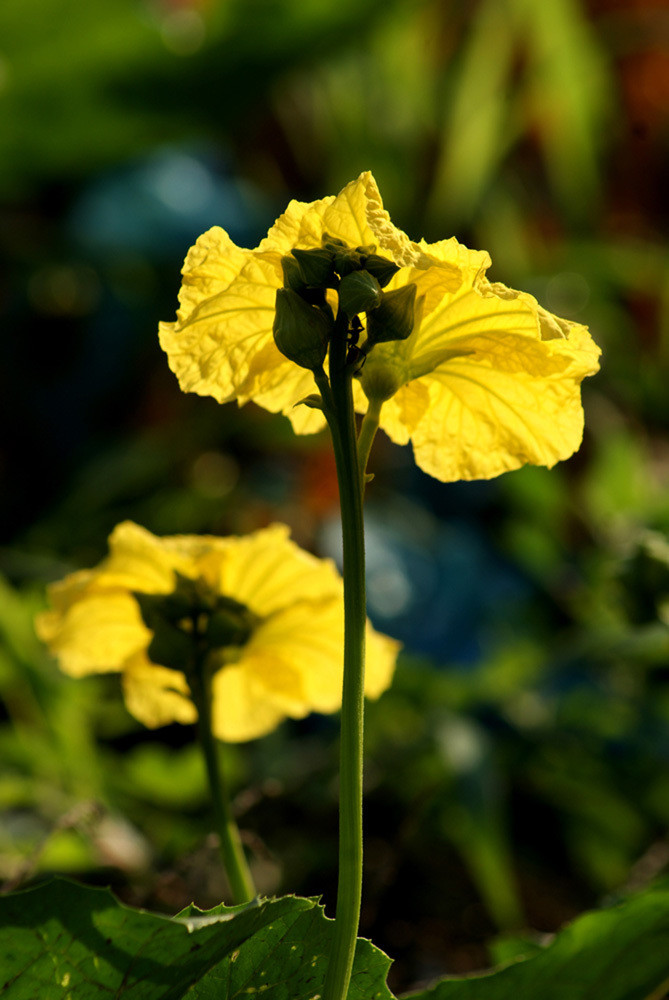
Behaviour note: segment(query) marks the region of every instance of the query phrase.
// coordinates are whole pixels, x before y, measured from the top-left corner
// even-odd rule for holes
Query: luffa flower
[[[372,175],[365,172],[337,195],[307,204],[293,200],[256,250],[239,249],[219,226],[202,235],[186,256],[177,322],[160,324],[160,341],[183,390],[212,396],[222,403],[236,399],[240,405],[251,400],[273,412],[286,413],[298,434],[318,430],[325,423],[320,410],[296,405],[314,391],[312,372],[287,359],[277,348],[273,335],[278,290],[288,286],[287,262],[295,251],[344,246],[364,270],[366,255],[373,254],[379,276],[379,260],[390,264],[390,273],[379,279],[385,293],[416,287],[409,324],[398,339],[365,338],[374,324],[378,334],[382,312],[364,304],[355,321],[365,357],[355,387],[356,409],[365,413],[369,400],[380,410],[380,426],[399,445],[412,441],[416,462],[423,470],[443,481],[489,478],[527,463],[550,466],[572,454],[580,445],[584,425],[579,384],[598,369],[599,350],[585,327],[549,314],[529,295],[489,281],[484,275],[491,262],[487,252],[469,250],[454,238],[435,243],[413,242],[391,223]],[[340,269],[325,295],[334,312],[338,307],[335,289],[343,273]]]
[[[173,722],[192,723],[197,717],[187,681],[189,650],[195,640],[208,651],[212,680],[212,727],[215,735],[225,741],[243,741],[268,733],[285,717],[302,718],[312,711],[333,712],[341,705],[343,620],[342,583],[332,563],[306,553],[290,540],[288,528],[278,523],[244,537],[173,536],[160,538],[130,521],[118,525],[109,539],[109,555],[94,569],[75,572],[49,588],[51,607],[37,618],[37,633],[49,646],[64,671],[72,676],[121,671],[126,707],[150,728]],[[389,686],[399,644],[368,627],[367,695],[374,698]]]

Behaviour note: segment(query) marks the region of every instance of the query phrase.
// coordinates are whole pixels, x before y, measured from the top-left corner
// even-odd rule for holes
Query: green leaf
[[[458,979],[443,980],[428,990],[410,995],[411,1000],[561,1000],[659,1000],[669,984],[669,951],[666,946],[669,935],[669,888],[648,891],[611,908],[583,915],[557,935],[550,945],[534,956],[490,973]]]
[[[314,907],[311,900],[288,897],[240,908],[221,907],[209,913],[196,911],[173,919],[129,908],[117,902],[108,890],[85,887],[58,878],[38,888],[12,894],[0,900],[0,982],[0,996],[9,1000],[84,998],[91,1000],[112,995],[129,1000],[178,1000],[208,971],[269,923],[289,913],[293,919],[305,908]]]
[[[193,907],[172,918],[129,908],[115,900],[108,890],[85,887],[58,878],[48,884],[0,898],[0,997],[4,1000],[107,1000],[111,995],[120,1000],[224,1000],[228,997],[263,993],[263,1000],[309,1000],[322,991],[333,926],[314,900],[290,896],[231,908],[220,906],[205,912]],[[367,941],[359,940],[348,1000],[393,1000],[385,984],[390,960]]]
[[[267,925],[251,942],[203,977],[188,995],[188,1000],[224,1000],[235,997],[245,997],[260,992],[263,1000],[310,1000],[323,995],[327,958],[332,942],[333,921],[325,918],[321,907],[313,905],[312,909],[299,913],[295,919],[282,918]],[[390,961],[386,955],[365,939],[358,939],[352,975],[346,1000],[395,1000],[385,984]]]

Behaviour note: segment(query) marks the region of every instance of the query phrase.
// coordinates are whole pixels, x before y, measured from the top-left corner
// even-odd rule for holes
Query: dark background
[[[368,507],[369,611],[378,627],[401,639],[405,647],[394,686],[368,713],[366,888],[362,931],[396,958],[391,984],[398,991],[438,974],[478,969],[494,960],[493,938],[528,928],[548,932],[581,911],[644,884],[663,870],[669,857],[669,493],[669,310],[667,249],[669,110],[669,11],[664,0],[393,0],[191,0],[32,0],[3,0],[0,10],[0,302],[2,327],[0,480],[0,877],[9,888],[56,870],[114,887],[125,900],[172,913],[191,900],[208,907],[226,896],[212,843],[203,771],[187,727],[146,732],[125,712],[114,676],[73,681],[60,675],[33,636],[32,616],[44,603],[44,583],[101,559],[111,527],[128,516],[157,533],[242,532],[284,519],[301,545],[326,556],[338,552],[336,484],[326,436],[295,438],[285,418],[182,394],[157,343],[157,322],[174,318],[182,258],[201,231],[220,223],[241,246],[255,246],[292,196],[307,200],[336,192],[363,169],[373,170],[393,220],[413,238],[457,238],[492,254],[491,278],[531,292],[551,311],[588,324],[604,352],[602,372],[583,386],[587,434],[577,456],[551,471],[529,467],[491,482],[443,485],[416,470],[409,449],[376,442]],[[261,891],[320,894],[332,914],[336,871],[336,720],[314,717],[227,753],[238,809]]]

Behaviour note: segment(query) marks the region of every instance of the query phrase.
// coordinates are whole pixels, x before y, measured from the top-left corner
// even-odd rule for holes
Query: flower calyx
[[[298,265],[301,276],[307,287],[317,288],[334,287],[335,277],[334,253],[325,247],[306,250],[294,249],[292,254]]]
[[[149,659],[156,664],[189,673],[205,655],[222,649],[228,650],[241,647],[248,641],[259,620],[245,605],[214,590],[202,578],[192,579],[175,571],[175,589],[167,594],[134,593],[144,623],[153,633],[147,652]]]
[[[382,300],[383,294],[378,280],[366,270],[352,271],[342,278],[338,289],[339,305],[351,320],[360,313],[377,309]]]
[[[273,326],[273,334],[276,345],[281,353],[290,360],[302,367],[312,370],[321,369],[327,353],[329,342],[334,326],[334,320],[330,308],[311,304],[298,292],[288,286],[276,292],[276,308]]]
[[[363,245],[352,248],[338,238],[324,234],[321,246],[306,250],[297,248],[281,259],[284,287],[277,291],[273,332],[276,345],[283,355],[300,366],[316,371],[322,368],[336,324],[330,301],[335,292],[338,299],[337,315],[347,319],[347,363],[357,376],[369,352],[378,343],[406,339],[413,329],[415,316],[416,286],[412,283],[390,291],[383,289],[400,268],[397,264],[379,254],[375,245]],[[359,342],[366,328],[366,338]]]
[[[392,341],[404,340],[408,338],[414,328],[417,285],[411,283],[385,293],[377,306],[367,314],[367,344],[371,347],[378,343]]]
[[[303,398],[296,403],[295,406],[304,405],[311,409],[324,410],[323,397],[318,393],[313,393]]]

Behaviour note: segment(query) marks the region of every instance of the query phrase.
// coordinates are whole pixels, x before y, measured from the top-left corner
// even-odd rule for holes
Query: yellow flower
[[[341,705],[343,626],[342,582],[332,563],[306,553],[290,540],[288,528],[278,523],[244,537],[175,536],[159,538],[130,521],[117,526],[109,540],[109,555],[95,569],[76,572],[50,587],[51,608],[37,617],[37,632],[58,659],[64,672],[77,677],[93,673],[121,672],[125,699],[129,711],[148,727],[195,722],[197,715],[184,671],[150,659],[162,637],[145,623],[152,609],[160,614],[199,594],[198,622],[205,608],[206,621],[222,618],[226,630],[232,617],[238,627],[231,645],[215,646],[210,662],[213,671],[213,734],[225,741],[245,741],[271,731],[285,717],[302,718],[312,711],[333,712]],[[367,627],[366,695],[376,697],[390,685],[398,643]]]
[[[489,281],[484,275],[491,262],[488,253],[470,250],[453,238],[435,243],[413,242],[390,222],[371,172],[366,172],[334,196],[307,204],[293,200],[256,250],[239,249],[219,226],[201,235],[186,257],[176,323],[160,323],[160,342],[183,389],[226,401],[253,401],[271,411],[288,415],[298,433],[317,431],[324,425],[321,411],[296,404],[315,390],[311,372],[286,359],[277,349],[272,334],[277,289],[284,288],[283,260],[295,249],[315,249],[334,237],[351,248],[375,246],[377,254],[399,266],[386,291],[416,285],[416,303],[413,330],[407,339],[376,344],[366,358],[355,393],[356,409],[365,412],[368,398],[382,403],[380,425],[397,444],[412,442],[417,465],[442,481],[492,477],[527,463],[550,466],[572,454],[580,445],[584,426],[579,383],[598,369],[599,350],[585,327],[549,314],[529,295]]]

